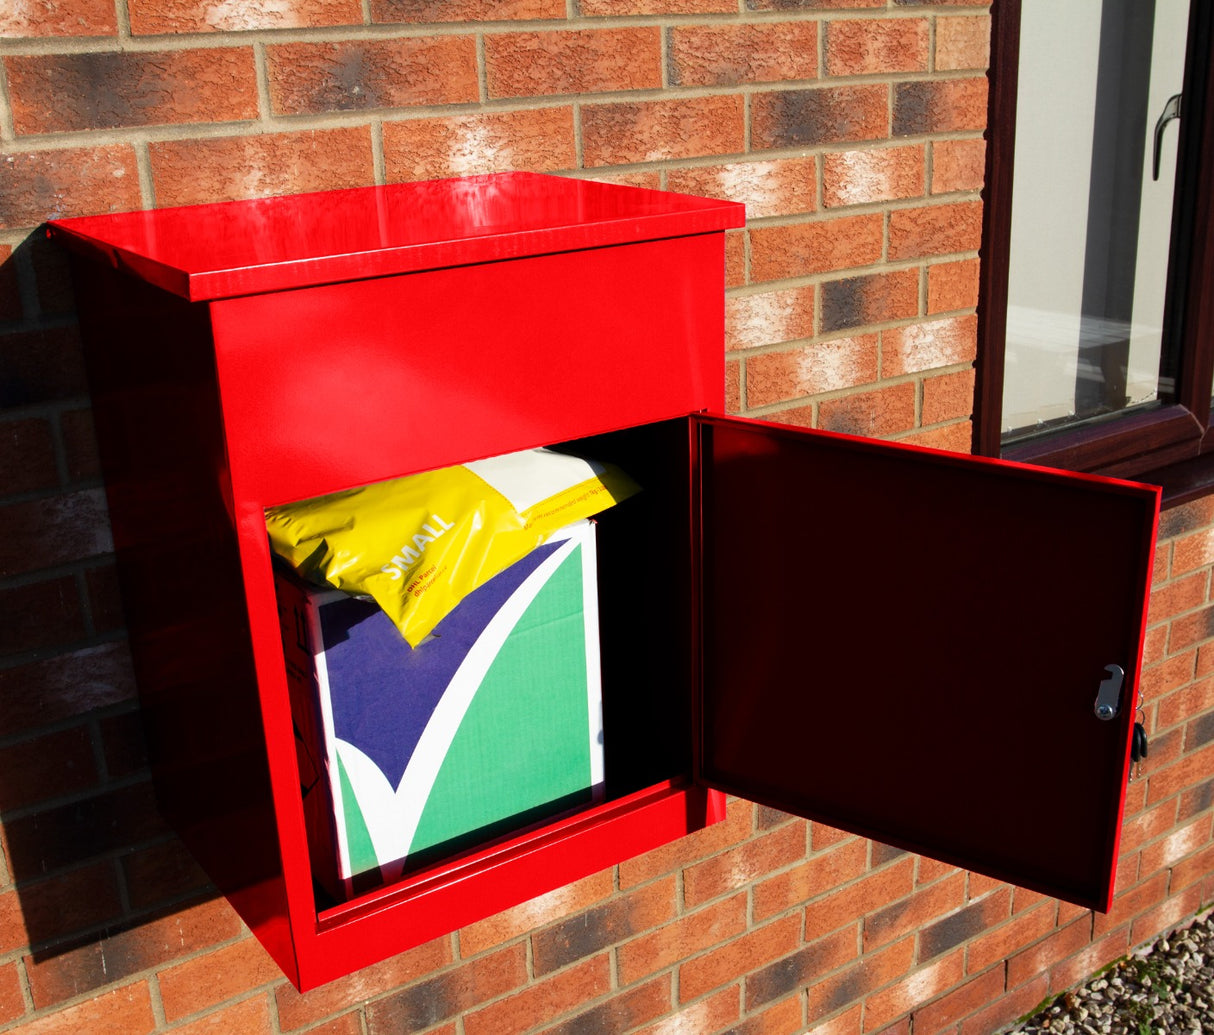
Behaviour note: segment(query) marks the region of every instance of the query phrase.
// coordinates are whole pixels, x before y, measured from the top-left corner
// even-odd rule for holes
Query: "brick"
[[[487,36],[484,43],[487,92],[490,98],[527,97],[661,88],[662,82],[661,53],[661,32],[655,26],[605,29],[502,33]]]
[[[1136,918],[1131,925],[1128,940],[1129,945],[1142,945],[1175,928],[1203,907],[1205,888],[1199,884],[1195,884],[1174,894],[1154,908]],[[1104,963],[1125,953],[1115,951],[1118,946],[1114,945]]]
[[[176,959],[235,938],[242,932],[241,922],[224,899],[213,900],[175,910],[172,914],[90,942],[64,953],[40,959],[27,958],[26,965],[32,999],[36,1009],[43,1009],[79,995],[124,981],[144,970],[159,967]]]
[[[823,429],[849,434],[870,437],[891,436],[914,427],[915,385],[905,383],[837,399],[824,400],[819,407],[819,422]]]
[[[760,969],[751,969],[745,978],[745,1009],[749,1011],[777,1000],[809,984],[815,975],[829,973],[859,957],[859,945],[854,929],[844,928]]]
[[[814,334],[814,291],[811,286],[793,289],[727,297],[725,315],[725,337],[727,350],[748,349],[810,337]]]
[[[133,700],[135,691],[129,653],[123,644],[107,644],[88,648],[58,657],[0,670],[0,734],[10,735],[83,714],[91,710]]]
[[[823,188],[824,206],[831,207],[865,204],[922,196],[925,188],[925,147],[920,145],[849,150],[825,154],[823,161]]]
[[[957,261],[934,263],[928,266],[927,309],[928,315],[957,310],[975,309],[978,301],[980,266],[978,259],[966,259]]]
[[[0,507],[0,521],[5,529],[5,535],[0,542],[0,575],[8,576],[64,564],[74,560],[99,556],[113,550],[104,492],[99,489],[90,489]]]
[[[1214,845],[1209,845],[1189,856],[1176,862],[1172,869],[1169,884],[1169,890],[1174,893],[1188,887],[1194,883],[1207,877],[1214,871]]]
[[[956,80],[927,80],[895,84],[892,119],[892,132],[894,136],[985,130],[987,114],[987,82],[985,78]]]
[[[726,231],[725,240],[725,282],[727,288],[740,286],[748,282],[747,269],[747,231],[743,230]]]
[[[607,1035],[632,1029],[655,1020],[668,1012],[672,997],[672,978],[668,973],[637,987],[614,993],[606,1002],[576,1015],[568,1020],[545,1029],[546,1035]]]
[[[1106,914],[1093,914],[1093,937],[1098,938],[1106,933],[1130,922],[1138,915],[1164,900],[1169,895],[1169,875],[1165,872],[1157,872],[1141,883],[1129,888],[1118,888],[1110,912]]]
[[[921,961],[929,960],[946,952],[1000,923],[1011,915],[1011,894],[1009,889],[1004,888],[924,927],[919,933],[919,957]]]
[[[795,994],[774,1005],[766,1007],[760,1012],[751,1014],[743,1021],[730,1029],[731,1034],[742,1035],[788,1035],[788,1033],[804,1031],[801,1024],[802,1014],[801,998],[799,994]]]
[[[606,902],[532,935],[533,972],[539,976],[564,967],[601,951],[616,943],[666,923],[675,917],[677,910],[676,880],[671,877],[617,896]]]
[[[732,1026],[739,1016],[739,996],[736,988],[727,988],[702,1001],[680,1009],[663,1020],[639,1030],[631,1035],[683,1035],[694,1032],[720,1031]]]
[[[215,1011],[192,1022],[173,1029],[175,1035],[219,1035],[226,1032],[238,1032],[242,1035],[278,1035],[271,1019],[268,996],[259,995]]]
[[[975,372],[971,369],[924,380],[921,424],[928,425],[972,416],[974,405]]]
[[[45,37],[91,37],[116,35],[118,30],[115,7],[113,0],[47,0],[41,3],[12,3],[0,8],[0,38]]]
[[[848,841],[856,836],[818,821],[814,821],[811,828],[811,847],[814,852]]]
[[[857,962],[811,985],[808,991],[808,1012],[811,1025],[837,1011],[863,999],[871,992],[886,986],[909,972],[914,960],[914,937],[908,937],[876,952],[866,954]]]
[[[1181,795],[1177,812],[1177,822],[1181,823],[1214,805],[1214,776],[1195,787],[1185,790]]]
[[[789,826],[748,841],[737,847],[689,867],[683,872],[683,894],[686,905],[692,908],[734,891],[755,880],[795,862],[803,857],[805,850],[805,835],[802,828]]]
[[[981,139],[935,141],[932,146],[932,175],[931,188],[933,195],[959,191],[977,191],[983,188],[985,181],[986,142]]]
[[[84,1002],[25,1024],[21,1029],[23,1035],[78,1035],[84,1031],[92,1035],[141,1035],[153,1032],[157,1026],[152,1010],[149,988],[145,981],[139,981],[113,990]]]
[[[1007,992],[985,1008],[973,1014],[964,1021],[960,1029],[961,1035],[988,1035],[992,1032],[1000,1031],[1019,1019],[1025,1017],[1047,998],[1049,987],[1048,975],[1040,974],[1033,980],[1017,989]]]
[[[816,162],[813,157],[729,163],[720,165],[670,170],[667,174],[667,188],[672,191],[736,201],[745,204],[748,219],[807,213],[816,211]]]
[[[943,16],[936,19],[935,70],[940,71],[973,70],[985,70],[990,63],[990,20],[988,16]]]
[[[753,830],[753,811],[750,803],[738,798],[729,798],[725,820],[708,826],[685,837],[666,844],[634,858],[622,861],[619,865],[619,888],[622,890],[679,870],[698,859],[706,858],[747,838]]]
[[[1008,961],[1007,974],[1007,987],[1011,989],[1023,984],[1042,972],[1048,971],[1058,962],[1072,956],[1089,943],[1091,926],[1090,919],[1079,918],[1062,927],[1044,939],[1012,956]]]
[[[751,145],[754,149],[786,148],[883,139],[889,137],[890,117],[888,91],[884,86],[854,85],[764,92],[753,96],[751,103],[752,136]]]
[[[755,407],[853,387],[873,382],[876,378],[877,359],[875,335],[836,339],[748,357],[746,365],[747,376],[746,401],[748,407]]]
[[[1159,536],[1160,540],[1175,538],[1198,530],[1214,522],[1214,497],[1207,496],[1176,506],[1168,507],[1161,512]]]
[[[22,989],[22,984],[17,963],[11,963],[0,967],[0,1024],[5,1024],[21,1016],[25,1011],[25,1004]]]
[[[1172,828],[1176,821],[1176,799],[1169,799],[1126,819],[1123,825],[1119,849],[1123,853],[1138,850],[1146,843],[1162,835]],[[1127,802],[1127,815],[1130,810]]]
[[[1075,955],[1056,965],[1050,972],[1051,992],[1058,992],[1076,985],[1121,956],[1126,955],[1129,947],[1128,928],[1124,927],[1110,933]]]
[[[546,19],[563,19],[567,16],[565,0],[371,0],[370,8],[372,21],[376,23],[431,23],[475,21],[520,21]]]
[[[1173,571],[1177,573],[1187,572],[1214,564],[1214,529],[1203,529],[1197,532],[1179,538],[1175,544],[1173,560]]]
[[[287,1031],[311,1027],[322,1018],[355,1007],[382,994],[425,977],[453,961],[449,938],[438,938],[302,994],[285,982],[275,988],[276,1010],[282,1030]],[[515,987],[506,983],[518,963],[514,955],[493,958],[500,964],[501,974],[474,973],[472,982],[491,989],[499,981],[503,987]],[[451,986],[438,979],[435,983],[426,982],[426,986],[447,995]]]
[[[278,114],[293,115],[470,102],[478,99],[475,38],[468,36],[412,37],[378,40],[285,43],[267,48],[269,92],[272,110]]]
[[[794,915],[777,920],[759,927],[724,945],[685,962],[677,970],[680,1002],[687,1002],[698,998],[713,990],[737,980],[739,975],[763,966],[793,952],[800,942],[800,918]]]
[[[364,126],[245,137],[210,138],[156,142],[149,146],[151,171],[159,206],[192,204],[361,186],[372,183],[374,165],[369,128]]]
[[[43,417],[0,422],[0,482],[6,493],[23,493],[53,487],[59,482],[51,424]]]
[[[659,161],[742,152],[745,147],[743,98],[734,94],[652,101],[585,105],[581,110],[584,167]]]
[[[890,214],[889,237],[889,259],[896,260],[977,250],[981,242],[982,226],[982,202],[974,201],[894,211]]]
[[[45,220],[136,209],[141,207],[136,156],[133,148],[125,144],[111,144],[88,148],[66,148],[32,152],[7,153],[0,162],[0,229],[32,228]]]
[[[918,1035],[931,1035],[949,1028],[967,1016],[999,999],[1004,991],[1004,976],[1002,968],[996,968],[970,978],[958,987],[927,1005],[914,1009],[914,1028]]]
[[[905,269],[892,272],[872,274],[824,282],[821,287],[821,333],[825,334],[862,326],[915,317],[919,310],[919,269]]]
[[[80,863],[93,857],[119,850],[164,833],[167,829],[157,809],[150,783],[146,782],[104,789],[101,793],[9,820],[5,825],[10,863],[18,876],[46,872]]]
[[[914,432],[904,437],[902,441],[921,447],[967,454],[971,453],[973,448],[972,437],[973,432],[971,422],[965,421]]]
[[[621,984],[628,985],[690,958],[714,946],[734,938],[743,933],[747,926],[747,909],[746,896],[744,892],[686,914],[661,928],[631,939],[616,949]]]
[[[368,1035],[387,1035],[398,1032],[422,1030],[527,984],[526,946],[519,943],[483,956],[369,1003],[365,1007]]]
[[[817,75],[817,23],[803,21],[683,26],[669,30],[669,50],[670,86],[732,86],[747,83],[780,82],[815,79]]]
[[[123,879],[132,908],[138,910],[148,909],[193,893],[200,893],[208,887],[208,878],[191,854],[174,837],[160,843],[126,853],[121,860]]]
[[[12,860],[13,879],[21,883],[20,892],[14,890],[0,894],[0,952],[6,953],[35,944],[53,942],[115,920],[120,914],[122,906],[112,865],[107,860],[44,879],[36,879],[43,872],[38,869],[29,870]]]
[[[0,810],[5,811],[31,806],[55,797],[84,789],[94,784],[98,776],[88,729],[82,725],[29,739],[0,748],[0,771],[9,775],[9,779],[0,784]]]
[[[1199,642],[1214,636],[1214,605],[1189,615],[1177,619],[1173,622],[1169,639],[1169,649],[1174,652],[1193,646]]]
[[[1054,929],[1056,908],[1051,901],[1039,900],[1034,905],[1015,915],[1007,921],[997,925],[973,937],[967,945],[966,964],[968,973],[979,972],[996,963],[1005,960],[1014,952],[1046,936]]]
[[[68,315],[75,311],[75,297],[72,287],[67,253],[63,248],[40,236],[27,238],[22,247],[33,273],[37,307],[42,315]],[[113,192],[106,201],[113,204]]]
[[[810,1029],[807,1035],[860,1035],[862,1028],[862,1004],[858,1004],[839,1016],[815,1026]]]
[[[977,321],[973,315],[934,320],[885,331],[882,336],[883,351],[881,376],[892,377],[970,362],[976,357]]]
[[[459,936],[461,956],[468,958],[538,929],[574,916],[606,900],[613,894],[614,886],[611,870],[605,870],[522,903],[462,929]]]
[[[874,993],[865,1001],[864,1027],[866,1031],[872,1031],[890,1023],[960,982],[964,974],[963,950],[959,950],[926,967],[920,968],[888,988]]]
[[[1211,831],[1211,815],[1204,815],[1145,847],[1142,853],[1142,872],[1148,875],[1173,865],[1186,856],[1194,853],[1209,844]]]
[[[585,961],[560,973],[532,983],[524,990],[466,1016],[464,1022],[465,1035],[498,1035],[506,1031],[522,1031],[551,1020],[608,991],[611,985],[610,958],[605,954]]]
[[[93,430],[91,410],[68,410],[59,415],[59,435],[63,440],[63,452],[70,482],[77,482],[101,476],[101,461],[97,454],[97,435]]]
[[[362,24],[362,10],[358,0],[253,0],[236,4],[217,4],[209,0],[127,0],[132,35],[143,35],[295,29]]]
[[[160,971],[158,978],[166,1019],[170,1021],[216,1006],[226,1000],[242,996],[256,988],[281,981],[282,975],[277,965],[257,940],[250,935],[229,946],[214,950],[204,956]]]
[[[1197,660],[1197,652],[1187,651],[1143,670],[1141,696],[1146,702],[1157,701],[1158,714],[1157,729],[1166,729],[1214,705],[1214,680],[1194,680],[1194,671]]]
[[[69,643],[82,639],[86,632],[85,621],[74,578],[64,577],[46,581],[0,589],[0,656],[13,655]]]
[[[383,125],[383,147],[387,178],[394,182],[517,170],[540,171],[571,169],[577,165],[573,108],[565,106],[529,110],[483,113],[392,122]]]
[[[1153,588],[1150,598],[1149,613],[1149,621],[1153,622],[1166,620],[1201,606],[1206,602],[1208,589],[1209,573],[1205,571],[1199,571]]]
[[[847,76],[927,71],[929,55],[929,27],[926,19],[889,19],[840,20],[828,22],[826,29],[826,73],[831,76]]]
[[[753,281],[764,282],[866,266],[880,261],[882,250],[883,218],[878,212],[782,226],[755,228],[750,231],[751,249],[751,273]]]
[[[20,135],[158,125],[216,123],[250,120],[258,116],[256,80],[252,48],[210,48],[195,50],[148,52],[92,52],[6,58],[14,129]]]
[[[913,889],[914,859],[907,857],[890,866],[810,901],[806,907],[805,941],[809,942],[830,932],[857,922],[867,914],[872,913],[901,898],[908,896]]]
[[[782,11],[847,9],[882,8],[887,7],[887,0],[746,0],[745,6],[749,10],[778,10]]]
[[[965,899],[965,877],[960,871],[951,876],[930,885],[865,917],[863,923],[863,943],[865,952],[897,940],[919,929],[936,917],[961,906]]]

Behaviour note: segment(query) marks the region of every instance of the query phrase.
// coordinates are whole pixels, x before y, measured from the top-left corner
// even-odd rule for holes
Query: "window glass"
[[[1059,3],[1055,0],[1023,0],[1011,223],[1002,431],[1005,443],[1056,427],[1171,400],[1175,371],[1161,368],[1162,344],[1176,164],[1178,128],[1167,115],[1180,105],[1189,0],[1105,0],[1101,3]]]

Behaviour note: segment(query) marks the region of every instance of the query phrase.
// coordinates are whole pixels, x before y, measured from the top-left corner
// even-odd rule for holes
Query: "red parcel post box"
[[[507,174],[57,221],[48,233],[70,249],[133,655],[162,810],[296,986],[314,986],[717,821],[731,792],[1100,910],[1111,902],[1159,500],[1156,488],[724,416],[724,233],[745,221],[739,204],[560,177]],[[264,508],[371,482],[541,445],[568,446],[626,469],[644,490],[597,519],[605,793],[572,814],[479,844],[338,902],[314,881]]]

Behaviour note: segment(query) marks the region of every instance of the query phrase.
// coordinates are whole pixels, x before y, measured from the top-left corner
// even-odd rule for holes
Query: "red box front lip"
[[[535,173],[504,173],[458,179],[400,184],[50,221],[47,235],[73,250],[98,258],[192,302],[365,278],[718,231],[745,225],[745,209],[739,203]]]

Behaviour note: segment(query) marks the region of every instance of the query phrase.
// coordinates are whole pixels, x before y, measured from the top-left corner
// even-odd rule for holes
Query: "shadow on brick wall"
[[[117,585],[110,530],[94,440],[89,399],[66,261],[36,232],[0,260],[0,618],[0,812],[6,868],[0,884],[0,928],[4,951],[28,950],[34,975],[39,963],[59,957],[98,961],[95,981],[81,970],[70,981],[76,993],[113,981],[121,965],[123,937],[194,902],[215,897],[206,878],[160,816],[153,793]]]

